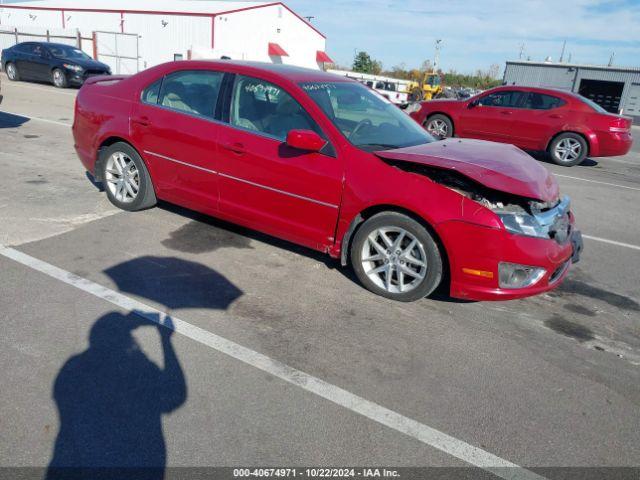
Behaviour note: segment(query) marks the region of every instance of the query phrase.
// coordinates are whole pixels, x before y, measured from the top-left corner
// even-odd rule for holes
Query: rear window
[[[604,109],[604,108],[593,101],[581,95],[577,95],[577,96],[581,101],[589,106],[594,110],[599,113],[603,113],[606,114],[611,113]]]

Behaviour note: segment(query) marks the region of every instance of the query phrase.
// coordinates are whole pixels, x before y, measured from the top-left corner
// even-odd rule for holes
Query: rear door
[[[134,107],[131,120],[131,130],[135,143],[142,146],[142,154],[149,168],[156,190],[167,200],[208,213],[216,213],[218,205],[218,187],[216,157],[218,151],[217,142],[220,125],[215,116],[216,105],[224,76],[222,72],[206,70],[185,70],[171,73],[148,86],[141,94],[141,99]]]
[[[525,149],[544,150],[549,139],[555,133],[562,130],[562,126],[566,121],[567,112],[563,106],[567,103],[559,97],[536,92],[528,92],[523,102],[522,108],[515,110],[513,116],[514,124],[512,130],[513,143]]]
[[[33,54],[31,58],[31,66],[33,74],[33,78],[38,80],[45,81],[51,80],[51,70],[50,66],[51,62],[51,56],[48,50],[44,47],[42,45],[36,44],[33,50]]]
[[[480,97],[476,103],[470,103],[461,111],[458,129],[458,134],[462,136],[506,143],[512,143],[511,129],[513,128],[513,115],[520,107],[524,96],[523,92],[512,90],[500,90]]]
[[[288,131],[295,129],[312,130],[327,138],[316,123],[300,104],[284,88],[258,78],[237,75],[231,92],[227,126],[220,129],[220,209],[223,214],[251,227],[318,249],[333,243],[341,196],[344,164],[332,151],[330,146],[324,149],[325,153],[300,151],[287,146],[285,142]]]

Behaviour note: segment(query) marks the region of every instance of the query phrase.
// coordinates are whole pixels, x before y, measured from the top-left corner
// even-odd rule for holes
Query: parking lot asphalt
[[[3,76],[0,112],[0,245],[12,248],[0,256],[1,383],[0,396],[0,467],[47,466],[70,418],[58,416],[56,406],[67,405],[72,418],[87,418],[88,439],[102,435],[118,443],[145,444],[131,450],[153,462],[164,448],[167,466],[289,466],[312,465],[467,466],[476,454],[490,467],[503,460],[555,479],[563,474],[543,467],[640,467],[640,227],[636,210],[640,197],[640,147],[622,158],[588,159],[583,165],[567,169],[546,163],[572,201],[578,224],[586,237],[584,257],[557,291],[534,298],[501,303],[461,302],[442,297],[401,305],[370,294],[357,284],[352,274],[324,255],[169,205],[138,213],[118,212],[88,179],[74,152],[70,129],[75,91],[28,83],[10,83]],[[171,338],[148,319],[160,311],[175,316],[178,327]],[[64,387],[70,371],[85,372],[86,388]],[[164,383],[147,374],[150,361],[173,374]],[[124,371],[139,371],[140,383],[131,388],[121,381]],[[150,309],[145,320],[129,311],[142,304]],[[114,414],[108,405],[129,405]]]

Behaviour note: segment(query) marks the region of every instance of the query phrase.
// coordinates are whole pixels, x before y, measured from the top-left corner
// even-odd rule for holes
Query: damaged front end
[[[495,213],[500,219],[505,229],[511,233],[521,235],[554,240],[560,244],[564,244],[571,238],[572,230],[572,220],[570,210],[570,200],[568,196],[564,196],[554,201],[544,202],[491,189],[475,181],[468,178],[454,170],[448,170],[405,162],[394,165],[405,171],[422,175],[474,201]]]

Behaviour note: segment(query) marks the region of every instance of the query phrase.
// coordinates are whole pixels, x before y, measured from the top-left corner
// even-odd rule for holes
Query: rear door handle
[[[236,154],[241,155],[239,154],[243,154],[247,151],[246,150],[243,144],[238,142],[234,142],[236,143],[227,144],[223,144],[222,147],[227,150],[231,151]]]
[[[559,119],[563,118],[563,116],[559,114],[553,114],[549,115],[549,117],[555,119]]]
[[[147,127],[151,125],[151,123],[148,117],[144,116],[139,118],[134,118],[130,121],[135,124],[139,125],[143,127]]]
[[[501,111],[501,114],[504,115],[512,115],[513,112],[509,111]]]

